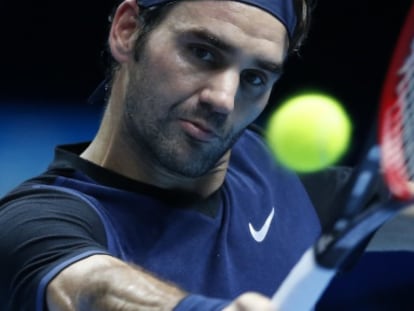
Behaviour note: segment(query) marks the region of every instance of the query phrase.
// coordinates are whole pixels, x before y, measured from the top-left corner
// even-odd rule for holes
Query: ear
[[[133,56],[135,45],[135,40],[136,40],[139,28],[139,24],[137,19],[139,10],[135,0],[124,0],[118,7],[113,18],[109,36],[109,44],[111,52],[114,58],[120,63],[126,62]]]

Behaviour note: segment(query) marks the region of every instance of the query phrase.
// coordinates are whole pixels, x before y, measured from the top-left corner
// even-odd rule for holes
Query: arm
[[[49,311],[103,311],[110,310],[116,311],[161,310],[174,310],[184,298],[189,297],[187,293],[173,285],[158,279],[149,273],[106,255],[95,255],[73,264],[61,272],[49,285],[47,291],[47,305]],[[245,293],[234,300],[230,304],[224,301],[197,296],[197,301],[190,302],[187,306],[181,305],[181,310],[206,310],[241,311],[257,310],[266,311],[274,311],[269,298],[256,293]],[[229,306],[223,309],[225,305]]]
[[[84,311],[173,310],[207,310],[211,311],[222,310],[227,306],[226,311],[245,310],[271,310],[247,306],[251,305],[258,306],[263,299],[269,305],[269,299],[262,297],[258,300],[253,294],[242,295],[233,302],[187,293],[168,283],[160,280],[138,267],[132,266],[105,253],[105,234],[96,213],[69,195],[46,191],[42,192],[37,191],[15,196],[5,201],[0,209],[0,252],[11,255],[4,257],[0,270],[0,287],[4,295],[0,295],[1,305],[7,305],[5,310],[46,310],[46,305],[49,311]],[[93,253],[89,257],[81,256],[55,275],[53,269],[75,257],[87,253]],[[45,292],[40,284],[45,281]],[[51,280],[45,275],[52,274]]]
[[[95,211],[82,201],[72,195],[47,189],[35,190],[29,188],[9,197],[0,203],[0,253],[9,255],[2,257],[0,268],[0,310],[11,310],[48,310],[60,310],[133,310],[128,304],[133,305],[136,311],[140,305],[147,310],[163,310],[170,309],[185,296],[183,292],[170,285],[159,281],[147,273],[110,256],[106,250],[107,241],[104,228]]]
[[[148,273],[127,264],[115,258],[105,255],[95,255],[82,260],[68,267],[59,274],[49,285],[47,291],[47,304],[50,311],[111,310],[172,310],[178,303],[182,299],[186,296],[185,292],[172,285],[161,281]]]
[[[49,311],[104,311],[108,310],[115,311],[162,310],[178,310],[177,306],[186,298],[190,298],[190,295],[172,284],[162,281],[137,267],[131,266],[115,258],[105,255],[94,255],[70,266],[61,272],[49,285],[47,291],[47,305]],[[225,301],[195,295],[193,301],[188,300],[186,305],[180,304],[180,310],[208,310],[241,311],[255,310],[268,311],[274,311],[268,298],[256,293],[246,293],[236,298],[231,304]]]

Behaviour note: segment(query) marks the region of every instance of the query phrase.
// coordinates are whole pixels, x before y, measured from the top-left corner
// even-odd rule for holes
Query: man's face
[[[127,134],[136,150],[140,152],[137,156],[145,156],[158,166],[172,173],[189,177],[198,177],[212,170],[237,139],[245,127],[253,121],[265,108],[273,85],[279,77],[287,46],[286,32],[282,24],[269,14],[252,6],[232,1],[183,1],[174,7],[165,20],[150,33],[145,45],[140,51],[139,58],[128,63],[128,83],[123,120]]]

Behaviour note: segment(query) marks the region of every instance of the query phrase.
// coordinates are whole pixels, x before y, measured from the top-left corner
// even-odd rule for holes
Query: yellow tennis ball
[[[311,94],[303,94],[292,97],[279,107],[269,118],[266,133],[266,139],[270,148],[279,162],[286,167],[297,172],[306,173],[318,171],[336,163],[344,154],[347,150],[349,144],[352,128],[351,122],[345,110],[337,100],[327,95],[317,93]]]

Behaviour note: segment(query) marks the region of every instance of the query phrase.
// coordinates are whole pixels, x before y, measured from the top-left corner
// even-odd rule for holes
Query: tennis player
[[[278,166],[270,155],[260,133],[250,126],[267,105],[273,86],[281,76],[286,58],[299,48],[308,31],[311,5],[307,0],[179,1],[157,0],[124,0],[115,8],[108,39],[108,47],[113,59],[111,75],[104,86],[108,91],[102,101],[106,108],[99,130],[92,142],[57,146],[54,161],[44,173],[23,183],[0,201],[0,289],[2,310],[70,311],[81,310],[271,310],[269,297],[278,287],[291,268],[320,233],[320,225],[314,209],[298,177]]]

